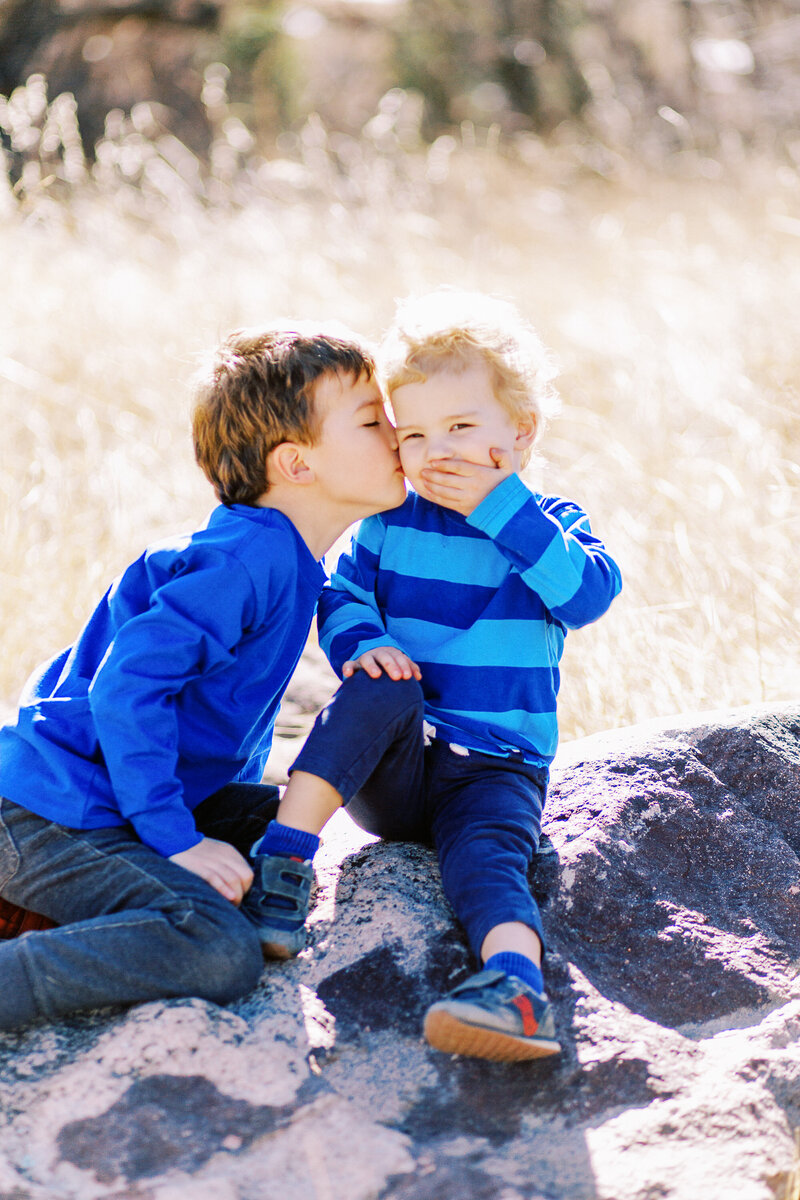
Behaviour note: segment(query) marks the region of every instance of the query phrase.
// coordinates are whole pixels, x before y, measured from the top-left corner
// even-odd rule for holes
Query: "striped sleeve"
[[[381,550],[386,530],[380,516],[364,519],[353,538],[350,551],[342,554],[328,586],[324,588],[318,603],[317,617],[320,646],[341,679],[343,663],[357,658],[368,650],[387,645],[398,645],[388,633],[376,599],[376,586]]]
[[[486,534],[519,574],[524,584],[539,595],[552,616],[568,628],[577,628],[595,621],[606,611],[621,588],[621,575],[618,567],[599,539],[592,534],[587,515],[573,502],[555,497],[536,497],[516,474],[506,479],[486,497],[467,519],[468,523]]]

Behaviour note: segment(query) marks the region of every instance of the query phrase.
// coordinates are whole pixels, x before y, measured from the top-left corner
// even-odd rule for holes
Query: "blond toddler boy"
[[[412,489],[402,507],[364,520],[319,602],[320,643],[344,683],[319,718],[295,764],[275,820],[259,848],[252,911],[266,954],[285,958],[302,948],[315,849],[325,823],[341,804],[361,827],[384,838],[431,841],[437,850],[443,887],[482,968],[429,1009],[423,1029],[428,1042],[440,1050],[504,1061],[552,1055],[560,1050],[540,968],[545,934],[526,876],[538,843],[550,763],[556,750],[559,665],[566,632],[600,618],[620,589],[620,572],[577,503],[532,491],[520,476],[551,405],[553,366],[537,335],[510,304],[482,295],[444,291],[401,306],[380,355],[404,471]]]

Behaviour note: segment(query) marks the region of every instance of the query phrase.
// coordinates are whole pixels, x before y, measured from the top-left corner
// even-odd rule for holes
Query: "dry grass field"
[[[625,590],[606,619],[568,638],[560,720],[566,738],[659,715],[789,698],[798,693],[797,626],[800,619],[798,422],[800,382],[800,179],[793,169],[752,162],[732,176],[653,179],[621,164],[606,178],[578,166],[563,149],[550,155],[533,143],[522,159],[486,146],[447,142],[406,155],[347,146],[347,172],[318,132],[307,139],[304,161],[266,164],[257,178],[243,170],[201,203],[190,163],[168,162],[168,145],[143,165],[117,158],[97,180],[68,188],[28,178],[21,204],[0,192],[0,249],[4,294],[0,327],[0,630],[0,709],[7,714],[28,671],[70,639],[107,582],[149,541],[201,521],[214,500],[193,462],[188,434],[190,382],[200,354],[233,326],[276,318],[337,316],[370,336],[381,334],[397,297],[448,282],[493,291],[514,299],[536,324],[560,361],[562,408],[544,439],[537,484],[580,500],[622,565]],[[128,138],[129,158],[149,154],[146,139]]]

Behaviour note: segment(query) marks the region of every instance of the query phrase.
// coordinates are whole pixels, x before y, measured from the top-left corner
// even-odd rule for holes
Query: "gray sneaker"
[[[428,1010],[424,1025],[424,1036],[431,1046],[446,1053],[466,1055],[496,1061],[518,1061],[558,1054],[562,1048],[556,1039],[552,1010],[546,995],[538,993],[518,978],[502,971],[484,970],[461,983]]]
[[[286,959],[296,956],[306,945],[305,923],[309,912],[311,887],[314,879],[312,862],[275,855],[257,855],[253,860],[254,882],[242,901],[240,912],[254,924],[258,932],[264,957],[270,959]]]

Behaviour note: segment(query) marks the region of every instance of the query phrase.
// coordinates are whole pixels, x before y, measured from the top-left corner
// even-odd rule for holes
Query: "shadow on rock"
[[[98,1117],[74,1121],[63,1126],[57,1140],[62,1159],[85,1170],[92,1170],[100,1182],[109,1182],[119,1177],[133,1181],[162,1174],[171,1169],[190,1171],[201,1166],[219,1150],[240,1151],[256,1138],[272,1131],[291,1118],[297,1104],[283,1107],[257,1106],[224,1095],[204,1076],[155,1075],[133,1083],[116,1103]]]
[[[464,971],[467,951],[456,930],[442,932],[428,943],[429,959],[423,974],[409,973],[402,965],[407,956],[405,948],[400,942],[382,945],[324,979],[317,987],[317,993],[328,1011],[335,1017],[339,1037],[352,1041],[364,1033],[392,1030],[398,1034],[414,1036],[419,1034],[426,1009],[450,986],[448,980]]]

